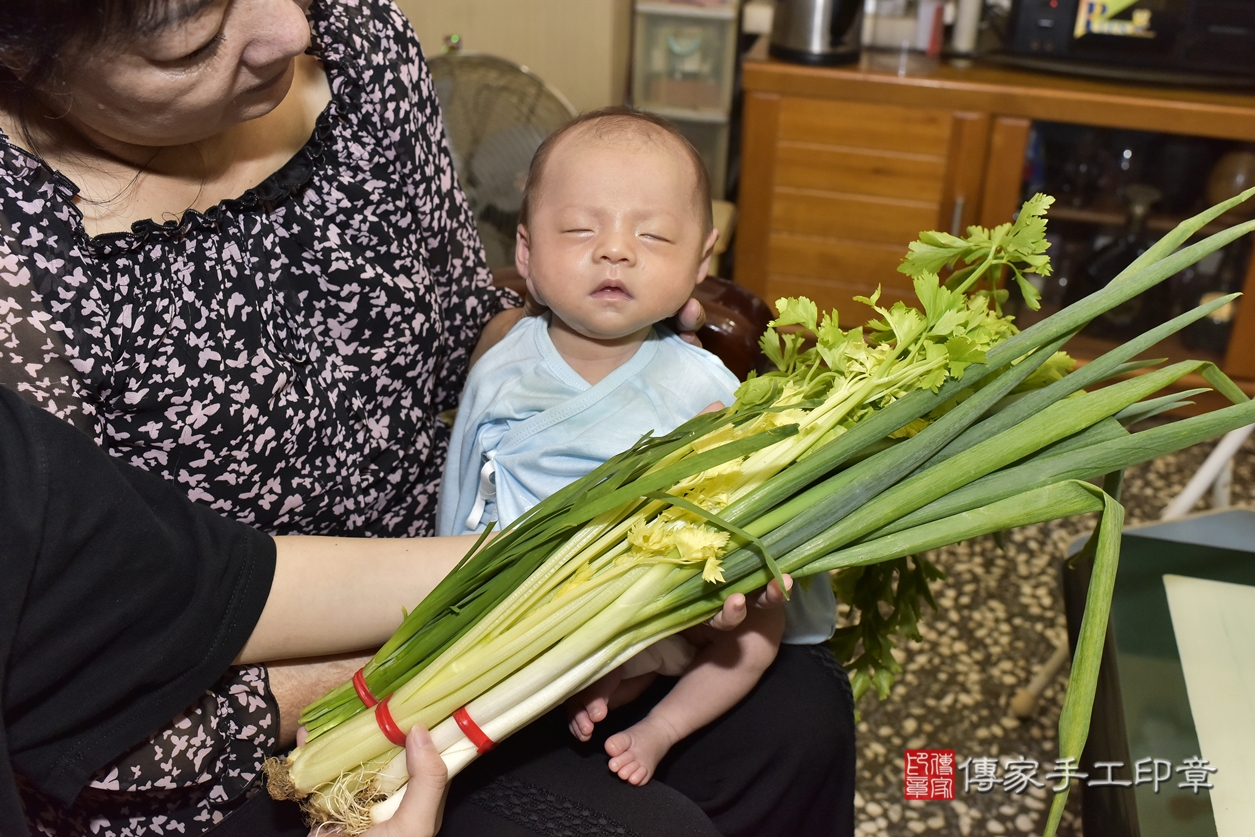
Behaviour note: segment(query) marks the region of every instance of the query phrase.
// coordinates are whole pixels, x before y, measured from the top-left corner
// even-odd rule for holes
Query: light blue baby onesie
[[[470,372],[454,426],[438,504],[437,534],[449,535],[480,531],[493,519],[507,525],[544,498],[586,474],[612,456],[630,447],[649,430],[656,436],[670,431],[716,400],[731,405],[739,382],[715,356],[686,342],[658,325],[631,359],[595,385],[590,385],[561,358],[548,334],[549,317],[524,317],[500,342],[482,356]],[[829,639],[835,626],[835,602],[828,584],[819,580],[794,594],[786,607],[785,643],[814,644]]]

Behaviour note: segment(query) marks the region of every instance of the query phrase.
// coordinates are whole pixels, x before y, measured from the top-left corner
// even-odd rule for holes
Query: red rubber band
[[[360,699],[367,708],[371,708],[379,703],[378,699],[371,693],[365,681],[363,669],[359,669],[354,675],[352,679],[352,683],[356,692]]]
[[[464,734],[476,747],[478,753],[483,754],[494,748],[495,744],[474,721],[469,715],[464,706],[455,711],[452,716],[457,724]]]
[[[388,740],[397,746],[405,747],[406,737],[393,718],[388,707],[390,696],[379,703],[375,708],[375,718],[380,729]]]

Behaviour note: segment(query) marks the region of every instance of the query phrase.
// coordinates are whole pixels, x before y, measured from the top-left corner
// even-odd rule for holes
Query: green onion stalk
[[[848,664],[857,696],[874,687],[883,698],[899,670],[890,653],[895,635],[914,636],[930,580],[941,576],[919,553],[974,537],[1075,514],[1098,513],[1100,521],[1082,558],[1094,566],[1059,729],[1061,758],[1079,758],[1086,738],[1117,557],[1123,508],[1092,480],[1254,422],[1255,406],[1216,366],[1199,360],[1164,364],[1135,359],[1158,342],[1233,300],[1229,295],[1188,311],[1078,368],[1060,348],[1089,322],[1252,230],[1250,221],[1190,243],[1204,226],[1255,193],[1253,189],[1183,222],[1102,289],[1020,332],[1005,312],[1004,275],[1032,309],[1039,304],[1029,274],[1049,275],[1044,217],[1053,199],[1040,194],[1027,201],[1015,221],[989,230],[972,226],[964,237],[929,231],[911,245],[900,269],[911,277],[919,307],[879,304],[879,293],[858,300],[876,313],[867,326],[842,329],[835,311],[821,316],[809,299],[783,299],[760,345],[777,370],[748,378],[731,406],[639,443],[547,499],[496,536],[485,535],[362,670],[370,693],[388,697],[391,714],[401,731],[419,723],[428,727],[452,774],[478,755],[452,715],[463,708],[489,739],[500,741],[656,641],[714,616],[730,594],[752,592],[774,579],[824,576],[863,618],[839,630],[833,647]],[[310,733],[304,746],[267,764],[272,794],[301,800],[314,820],[357,833],[390,815],[405,788],[404,752],[389,740],[350,682],[305,708],[301,721]],[[1233,406],[1134,433],[1134,422],[1186,404],[1201,389],[1179,390],[1185,376],[1198,376]],[[1067,789],[1055,796],[1046,834],[1055,834]]]

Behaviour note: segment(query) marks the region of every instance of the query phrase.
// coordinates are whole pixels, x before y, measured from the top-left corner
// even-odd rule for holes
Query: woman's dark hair
[[[20,109],[34,91],[53,80],[63,68],[62,62],[78,51],[92,49],[133,35],[152,33],[206,5],[205,0],[1,0],[0,5],[0,88],[5,98],[3,104]]]
[[[554,147],[561,138],[583,126],[609,134],[631,130],[642,136],[660,134],[673,140],[683,148],[693,169],[700,210],[702,214],[703,237],[713,228],[710,178],[701,155],[692,144],[671,122],[654,114],[620,106],[612,106],[582,114],[552,133],[540,144],[531,161],[519,211],[519,223],[526,227],[532,205],[536,202],[540,193],[545,165]]]

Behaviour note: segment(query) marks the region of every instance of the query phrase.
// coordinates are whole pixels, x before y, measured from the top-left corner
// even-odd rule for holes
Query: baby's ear
[[[695,282],[700,283],[707,277],[713,256],[715,245],[719,237],[719,232],[717,228],[712,228],[704,244],[702,254],[702,259],[698,267],[698,274]]]
[[[515,261],[516,269],[521,277],[525,280],[529,301],[536,303],[543,307],[547,307],[536,287],[530,271],[530,243],[526,227],[521,224],[517,227],[516,238]]]
[[[515,263],[516,269],[521,276],[530,281],[529,274],[530,258],[530,245],[527,228],[519,223],[516,232]]]

